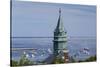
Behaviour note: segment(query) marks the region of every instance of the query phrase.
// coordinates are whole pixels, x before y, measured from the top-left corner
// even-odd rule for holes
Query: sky
[[[54,29],[56,28],[59,15],[59,8],[61,8],[61,14],[64,26],[66,30],[67,34],[67,36],[90,36],[95,37],[96,35],[96,6],[84,5],[65,4],[51,3],[34,2],[29,2],[13,0],[12,5],[12,23],[11,21],[12,27],[12,37],[52,37],[53,35]]]

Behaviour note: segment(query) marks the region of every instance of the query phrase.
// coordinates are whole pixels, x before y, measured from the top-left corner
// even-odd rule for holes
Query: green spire
[[[64,30],[64,28],[61,15],[61,9],[59,7],[59,14],[58,23],[55,31],[58,32],[63,32]]]

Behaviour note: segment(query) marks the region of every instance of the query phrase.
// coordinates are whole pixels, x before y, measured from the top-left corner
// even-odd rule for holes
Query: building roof
[[[64,30],[64,28],[61,15],[61,9],[59,9],[59,15],[58,22],[56,27],[55,32],[63,32]]]

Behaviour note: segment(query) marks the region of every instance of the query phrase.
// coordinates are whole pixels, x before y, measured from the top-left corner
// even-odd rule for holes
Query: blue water
[[[53,50],[52,47],[53,49],[53,38],[12,38],[12,47],[14,48],[18,47],[16,48],[20,47],[19,48],[23,47],[26,48],[34,48],[39,50],[36,50],[34,55],[36,56],[33,58],[31,56],[31,51],[29,51],[27,52],[29,56],[30,59],[35,61],[39,61],[43,60],[49,56],[51,54],[52,54]],[[90,57],[91,56],[97,55],[96,54],[96,38],[90,37],[88,38],[69,38],[67,44],[67,48],[69,52],[69,56],[72,56],[77,60],[83,60]],[[17,60],[19,60],[23,52],[24,51],[12,51],[12,59]],[[87,48],[90,50],[88,52],[89,54],[82,53],[79,51],[85,48]],[[51,53],[49,53],[48,50],[49,48],[51,51]],[[77,55],[77,56],[73,56],[75,55]],[[78,55],[77,54],[78,52]]]

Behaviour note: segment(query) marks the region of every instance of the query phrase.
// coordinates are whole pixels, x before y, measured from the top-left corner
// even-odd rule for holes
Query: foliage
[[[20,58],[19,65],[21,66],[28,65],[32,65],[33,63],[33,62],[29,60],[26,56],[27,55],[22,55],[21,60]]]
[[[12,67],[19,66],[24,66],[33,65],[34,64],[32,60],[31,62],[25,55],[22,55],[19,61],[17,61],[11,60],[11,65]]]
[[[18,61],[11,60],[11,66],[13,67],[18,66]]]
[[[56,64],[65,63],[63,59],[58,57],[56,57],[53,62],[53,64]]]
[[[22,66],[33,65],[33,62],[27,59],[28,58],[24,59],[26,58],[21,58],[18,64],[18,65]]]
[[[11,60],[11,65],[12,67],[23,66],[34,65],[35,63],[34,62],[29,60],[25,55],[22,55],[19,61]],[[80,62],[89,62],[96,61],[97,57],[96,59],[96,55],[94,56],[92,56],[86,59],[87,60],[83,60],[75,61],[76,60],[72,57],[69,58],[71,59],[69,59],[71,63]],[[63,61],[65,60],[59,57],[55,57],[52,63],[53,64],[57,64],[66,63]],[[43,61],[38,64],[47,64],[45,63],[47,62]]]
[[[85,60],[80,60],[77,62],[89,62],[96,61],[97,57],[96,59],[96,55],[94,56],[92,56],[88,58]]]
[[[97,57],[96,59],[96,56],[92,56],[84,61],[88,62],[95,61],[96,61]]]

